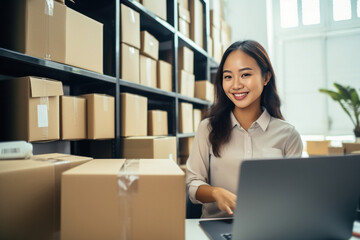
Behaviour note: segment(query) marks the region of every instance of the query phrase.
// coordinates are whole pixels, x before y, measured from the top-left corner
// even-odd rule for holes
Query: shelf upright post
[[[120,0],[116,0],[115,7],[115,61],[116,78],[115,93],[115,139],[113,149],[113,154],[116,158],[120,157],[120,116],[121,112],[120,105],[120,82],[119,84],[120,78],[120,58],[121,54],[120,49],[120,30],[121,24],[120,20],[121,18],[120,13],[121,15],[120,6]]]
[[[172,125],[176,128],[174,130],[176,138],[177,154],[178,157],[179,155],[179,105],[178,80],[179,82],[178,75],[178,50],[179,46],[178,39],[178,7],[177,0],[173,0],[174,2],[174,26],[175,30],[174,33],[173,60],[173,89],[175,93],[174,109],[174,113],[173,115],[175,119],[174,120],[174,125]],[[174,160],[179,164],[178,159]]]

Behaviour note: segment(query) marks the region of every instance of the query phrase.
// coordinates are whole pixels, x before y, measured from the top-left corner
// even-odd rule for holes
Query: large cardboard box
[[[203,14],[203,10],[204,6],[200,0],[190,0],[189,5],[190,3],[190,16],[191,20],[190,27],[190,37],[196,44],[202,48],[203,48],[204,32]]]
[[[147,98],[138,95],[127,93],[121,93],[121,97],[120,101],[121,105],[120,110],[121,108],[121,136],[127,137],[128,136],[147,136],[147,102],[148,104]]]
[[[153,59],[140,54],[140,84],[151,87],[156,88],[157,84],[157,65],[156,60]]]
[[[86,111],[86,99],[78,97],[70,96],[60,96],[60,108],[61,106],[60,115],[61,119],[60,124],[60,135],[62,140],[66,140],[85,139],[87,138]]]
[[[194,137],[187,137],[183,138],[180,138],[179,141],[179,153],[180,157],[188,157],[190,155],[192,146],[194,141]]]
[[[179,104],[179,133],[190,133],[194,132],[193,125],[193,105],[189,103],[184,103],[184,102]]]
[[[141,54],[153,58],[154,60],[158,60],[159,52],[159,41],[152,35],[146,31],[141,31]]]
[[[66,170],[92,160],[90,158],[61,154],[48,154],[48,156],[44,155],[35,155],[33,160],[0,160],[0,239],[36,239],[43,240],[54,239],[60,229],[60,192],[61,174]]]
[[[121,139],[121,157],[130,159],[139,158],[145,158],[149,159],[162,158],[171,159],[175,161],[177,158],[176,137],[170,137],[148,136],[143,137],[130,137]]]
[[[328,148],[330,144],[330,141],[328,140],[324,140],[326,141],[306,141],[307,153],[310,155],[308,156],[317,155],[328,155]]]
[[[62,180],[62,227],[61,238],[65,240],[72,239],[105,239],[109,240],[122,239],[131,239],[135,240],[146,239],[164,239],[185,240],[185,178],[184,174],[174,161],[166,159],[152,159],[130,160],[116,159],[101,159],[89,162],[64,173]]]
[[[172,91],[172,65],[169,63],[162,60],[159,60],[157,63],[157,72],[158,76],[157,81],[157,87],[163,90],[168,91]]]
[[[148,112],[148,135],[151,136],[157,136],[168,135],[168,116],[167,111],[157,110],[151,110],[149,111]]]
[[[178,4],[182,6],[184,8],[188,10],[189,8],[189,0],[177,0]]]
[[[113,139],[115,136],[115,101],[114,97],[104,94],[86,94],[81,96],[87,99],[87,139]]]
[[[146,8],[153,13],[166,21],[167,19],[167,0],[141,0],[141,2],[144,6]]]
[[[121,4],[121,43],[125,43],[138,49],[140,49],[140,17],[139,13],[130,8],[123,4]]]
[[[178,81],[178,85],[179,93],[185,96],[192,97],[196,96],[195,95],[195,75],[189,73],[183,70],[180,70],[179,73]]]
[[[140,57],[139,50],[133,47],[123,43],[121,45],[121,78],[124,80],[130,81],[136,83],[140,83]]]
[[[215,101],[214,100],[214,85],[210,82],[206,80],[201,80],[203,81],[196,81],[195,84],[195,97],[198,98],[211,102]]]
[[[44,79],[29,76],[14,79],[0,81],[0,104],[3,114],[0,119],[0,124],[1,140],[23,140],[31,142],[35,141],[52,140],[59,139],[60,135],[59,126],[59,96],[63,94],[62,82],[48,79]]]
[[[328,155],[344,155],[344,147],[333,147],[329,146],[328,149]]]
[[[193,73],[194,71],[194,52],[188,48],[184,46],[184,47],[179,48],[178,53],[178,69],[187,71],[189,73]]]
[[[178,18],[179,22],[178,20],[178,28],[180,29],[178,29],[180,33],[184,34],[186,37],[190,38],[190,23],[187,22],[183,19],[182,18]]]
[[[202,119],[202,111],[199,109],[194,108],[193,111],[193,124],[194,132],[196,132],[199,125]]]
[[[7,24],[0,27],[4,44],[4,47],[39,58],[47,59],[102,73],[103,71],[103,26],[102,24],[75,11],[58,2],[53,2],[53,5],[48,5],[48,1],[44,0],[15,0],[11,1],[6,1],[1,8],[0,14],[7,16]]]
[[[351,153],[356,151],[360,151],[360,143],[344,143],[342,144],[344,148],[345,154],[351,154]]]

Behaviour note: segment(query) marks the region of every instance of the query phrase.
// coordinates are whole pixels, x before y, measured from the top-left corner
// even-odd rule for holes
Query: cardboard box
[[[115,97],[104,94],[86,94],[81,96],[87,99],[87,135],[88,139],[113,139],[115,136]]]
[[[154,60],[158,60],[159,52],[159,41],[152,35],[146,31],[141,31],[141,54],[153,58]]]
[[[148,135],[151,136],[155,136],[168,135],[168,116],[167,111],[155,110],[151,110],[149,111],[148,112]]]
[[[214,26],[219,29],[220,27],[221,29],[221,20],[218,10],[216,10],[212,9],[211,11],[210,9],[210,27]]]
[[[179,93],[185,96],[192,97],[194,97],[195,93],[195,75],[189,73],[183,70],[180,70],[179,73],[178,81],[178,85]]]
[[[187,71],[189,73],[193,73],[194,71],[194,52],[185,46],[178,49],[178,69]]]
[[[61,154],[34,155],[37,160],[0,160],[0,239],[37,239],[41,240],[56,239],[52,237],[60,230],[60,194],[61,174],[66,170],[92,160],[90,158]]]
[[[188,137],[184,138],[180,138],[179,141],[179,153],[180,157],[184,157],[188,158],[189,154],[190,156],[192,146],[194,141],[194,137]]]
[[[60,108],[61,106],[60,115],[61,119],[60,124],[61,124],[60,131],[60,135],[62,140],[66,140],[85,139],[87,138],[86,112],[86,99],[78,97],[70,96],[60,96]]]
[[[173,160],[163,159],[128,160],[126,164],[124,159],[102,159],[92,161],[70,170],[63,174],[62,183],[62,226],[61,239],[102,239],[113,240],[122,238],[135,240],[144,239],[185,239],[185,175]],[[127,189],[119,188],[118,181],[129,187]],[[125,181],[132,178],[131,185]],[[129,226],[130,231],[124,232],[127,226]]]
[[[0,105],[4,114],[0,119],[0,124],[1,140],[23,140],[31,142],[35,141],[54,140],[59,139],[60,135],[59,112],[59,96],[63,94],[62,82],[58,81],[29,76],[13,79],[0,81]]]
[[[189,8],[189,0],[177,0],[178,4],[182,6],[183,8],[188,10]]]
[[[192,22],[191,21],[190,16],[190,11],[182,6],[181,4],[178,4],[178,14],[179,18],[180,18],[187,22],[188,23]]]
[[[166,21],[167,19],[167,1],[165,0],[141,0],[141,1],[145,8],[146,8],[153,13],[161,18]]]
[[[328,155],[344,155],[344,147],[333,147],[329,146],[328,149]]]
[[[140,57],[139,50],[131,46],[122,43],[121,46],[121,78],[124,80],[130,81],[136,83],[140,83]]]
[[[121,157],[130,159],[141,158],[154,159],[158,158],[171,159],[175,161],[177,158],[176,137],[170,137],[148,136],[143,137],[130,137],[121,139]]]
[[[140,17],[139,13],[130,8],[123,4],[121,4],[121,43],[125,43],[138,49],[140,49]]]
[[[214,39],[213,44],[213,51],[215,62],[216,60],[219,64],[221,62],[222,54],[223,56],[222,51],[222,46],[220,42],[221,41],[215,41]]]
[[[148,101],[146,97],[141,96],[128,93],[121,93],[121,97],[120,101],[121,105],[120,110],[121,108],[121,136],[127,137],[128,136],[147,136],[147,105]]]
[[[157,65],[156,60],[154,60],[141,54],[140,55],[140,84],[151,87],[156,88],[157,84]]]
[[[202,111],[199,109],[194,108],[193,111],[193,124],[194,132],[196,132],[200,123],[202,119]]]
[[[343,144],[345,154],[349,154],[356,151],[360,151],[360,143],[343,143],[342,146]]]
[[[157,87],[163,90],[172,92],[172,66],[170,63],[160,60],[157,63],[157,70],[158,75],[157,82]]]
[[[73,10],[58,2],[53,2],[52,8],[49,8],[46,0],[15,0],[5,2],[0,11],[0,15],[7,16],[8,24],[1,27],[2,36],[5,47],[13,50],[33,56],[71,65],[101,73],[103,72],[103,25]]]
[[[195,84],[195,97],[198,98],[211,102],[215,101],[214,100],[214,85],[210,82],[206,80],[202,80],[200,81],[196,81]]]
[[[213,57],[213,41],[211,37],[208,37],[208,41],[207,50],[209,56],[212,57]]]
[[[187,22],[183,19],[182,18],[178,18],[179,22],[178,20],[178,28],[180,29],[178,29],[180,33],[184,34],[186,37],[190,38],[190,23]]]
[[[306,141],[307,145],[307,151],[309,155],[309,156],[316,155],[328,155],[328,148],[330,144],[330,141],[326,140],[324,141]]]
[[[221,42],[221,30],[218,28],[214,26],[211,26],[210,29],[210,37],[215,41]]]
[[[190,27],[190,37],[196,44],[202,48],[203,48],[204,31],[203,14],[203,6],[201,1],[199,0],[190,0],[189,5],[190,3],[190,16],[191,20]]]
[[[184,102],[179,104],[179,133],[192,133],[194,132],[193,125],[193,105],[189,103],[184,103]]]

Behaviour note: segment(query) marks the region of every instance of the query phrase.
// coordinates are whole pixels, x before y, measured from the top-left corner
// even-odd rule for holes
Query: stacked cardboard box
[[[140,17],[139,13],[130,8],[123,4],[121,4],[121,78],[135,83],[140,83],[140,57],[139,53],[140,45]]]
[[[195,97],[198,98],[211,102],[215,101],[214,100],[214,85],[210,82],[206,80],[202,80],[200,81],[196,81],[195,84]]]
[[[213,46],[208,46],[212,48],[212,50],[213,58],[218,62],[222,61],[221,60],[222,55],[221,34],[221,10],[220,6],[221,4],[220,0],[213,0],[212,3],[210,7],[211,8],[210,13],[210,34],[212,45]]]
[[[155,136],[168,135],[168,116],[167,111],[157,110],[151,110],[149,111],[148,112],[148,135],[151,136]]]
[[[194,97],[195,92],[195,75],[193,74],[194,68],[194,55],[193,51],[188,48],[184,46],[184,47],[179,48],[178,57],[179,61],[178,62],[178,70],[179,68],[178,75],[178,85],[179,93],[189,97]]]
[[[198,0],[190,0],[189,2],[191,23],[190,24],[190,37],[196,44],[202,48],[204,47],[204,42],[203,44],[204,38],[204,24],[203,20],[204,8],[202,1]]]
[[[186,162],[191,152],[191,149],[194,141],[194,137],[187,137],[185,138],[180,138],[179,141],[179,163],[182,164],[186,164]]]
[[[184,102],[180,103],[179,104],[179,132],[182,133],[190,133],[194,132],[193,123],[193,106],[191,103],[187,103]]]
[[[87,139],[87,125],[86,120],[87,122],[86,109],[86,99],[81,97],[67,96],[61,96],[60,99],[60,135],[62,140],[70,140]]]
[[[142,31],[141,34],[141,46],[140,53],[141,51],[140,60],[140,84],[156,88],[157,86],[157,62],[159,54],[159,43],[157,39],[152,35],[146,31]]]
[[[172,91],[172,65],[166,61],[160,60],[157,63],[157,88],[167,91]]]
[[[179,32],[183,34],[187,37],[190,38],[190,25],[191,21],[190,16],[190,12],[188,8],[185,8],[188,6],[184,6],[179,3],[178,6],[178,16],[179,14],[178,23]]]
[[[166,21],[167,19],[167,0],[141,0],[141,2],[145,8],[146,8],[153,13],[161,18]]]

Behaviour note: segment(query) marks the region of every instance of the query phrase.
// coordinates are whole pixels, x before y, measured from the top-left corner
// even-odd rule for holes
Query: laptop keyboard
[[[231,240],[232,238],[232,234],[231,233],[227,233],[225,234],[221,234],[222,237],[226,240]]]

